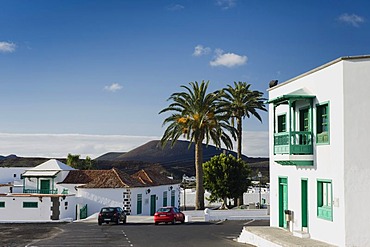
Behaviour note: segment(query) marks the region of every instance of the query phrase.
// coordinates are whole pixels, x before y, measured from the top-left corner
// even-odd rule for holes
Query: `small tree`
[[[68,165],[76,169],[83,170],[91,170],[96,168],[93,160],[88,156],[87,155],[85,160],[81,160],[80,157],[80,155],[74,155],[69,153],[67,159],[67,165]]]
[[[210,199],[211,203],[222,199],[223,204],[220,208],[225,208],[227,198],[237,198],[243,195],[244,192],[247,191],[250,182],[248,178],[250,174],[250,170],[248,166],[245,162],[240,159],[235,158],[233,155],[222,154],[218,156],[215,156],[208,161],[203,164],[204,176],[204,186],[211,194]]]
[[[69,153],[67,157],[67,165],[73,167],[71,168],[79,169],[80,167],[80,155],[74,155],[70,153]]]

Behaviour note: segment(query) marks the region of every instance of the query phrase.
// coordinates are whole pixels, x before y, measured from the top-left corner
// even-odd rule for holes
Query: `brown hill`
[[[195,152],[193,143],[190,146],[188,141],[178,141],[173,147],[166,145],[163,149],[160,145],[160,141],[157,140],[151,141],[126,153],[109,153],[101,156],[95,159],[99,168],[102,165],[118,165],[115,167],[122,167],[119,169],[131,170],[130,166],[137,166],[139,167],[145,164],[158,164],[160,165],[176,177],[180,177],[184,174],[191,175],[195,175],[195,169],[194,165],[195,163],[194,154]],[[255,171],[260,170],[263,174],[268,176],[268,158],[250,158],[243,155],[243,159],[250,165],[251,169]],[[209,160],[214,156],[223,153],[230,153],[235,156],[237,156],[235,152],[224,149],[219,149],[214,146],[203,144],[203,161],[205,162]]]

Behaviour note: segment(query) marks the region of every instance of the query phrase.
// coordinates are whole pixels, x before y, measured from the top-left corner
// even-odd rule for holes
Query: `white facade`
[[[269,107],[270,178],[271,226],[279,227],[285,227],[294,232],[307,232],[311,238],[340,246],[370,246],[370,212],[367,207],[370,201],[365,195],[370,187],[370,169],[368,155],[368,145],[369,135],[366,131],[366,127],[370,125],[370,113],[367,109],[370,104],[370,88],[370,56],[341,58],[274,87],[269,90]],[[287,226],[283,212],[286,208],[293,212],[292,220]],[[285,114],[285,125],[283,122]],[[328,112],[323,111],[324,107]]]
[[[21,174],[25,172],[26,169],[29,169],[26,167],[0,167],[0,184],[14,183],[12,182],[15,180],[20,180],[21,178]]]

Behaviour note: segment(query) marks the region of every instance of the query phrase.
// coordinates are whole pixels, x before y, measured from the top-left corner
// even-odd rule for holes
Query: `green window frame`
[[[317,179],[317,214],[318,218],[319,218],[332,221],[333,219],[333,201],[332,184],[332,180],[321,179]]]
[[[163,207],[166,207],[167,205],[167,191],[164,191],[163,194]]]
[[[329,128],[330,124],[329,113],[329,103],[327,102],[328,103],[324,103],[316,105],[316,143],[321,144],[329,144]]]
[[[23,208],[38,208],[38,202],[23,202]]]
[[[137,214],[142,214],[142,194],[137,194]]]
[[[278,115],[277,121],[278,123],[277,129],[279,133],[281,132],[285,132],[287,131],[286,126],[286,113],[284,114]]]
[[[0,208],[5,208],[5,201],[0,201]]]

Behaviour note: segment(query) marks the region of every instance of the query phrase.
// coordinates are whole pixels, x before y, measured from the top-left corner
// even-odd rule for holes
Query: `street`
[[[237,243],[234,239],[238,237],[246,221],[227,221],[223,222],[196,222],[192,223],[171,225],[161,224],[157,226],[147,223],[129,223],[124,225],[106,224],[99,227],[97,223],[89,222],[58,224],[1,224],[0,229],[1,235],[0,246],[128,246],[132,247],[161,246],[192,246],[203,247],[210,246],[214,247],[223,246],[248,246],[248,245]],[[254,222],[254,224],[263,225],[269,224],[267,222]],[[14,228],[18,231],[9,234],[9,231],[16,231]],[[26,230],[22,231],[23,226]]]

